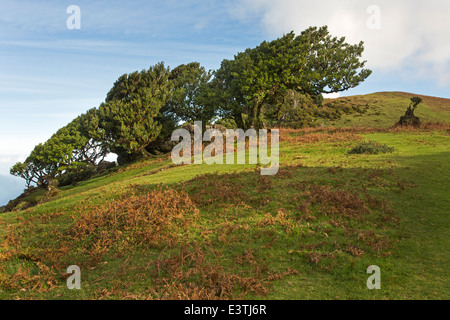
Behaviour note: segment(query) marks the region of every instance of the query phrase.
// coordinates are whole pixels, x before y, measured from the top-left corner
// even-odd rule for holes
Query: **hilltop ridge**
[[[332,99],[325,99],[324,104],[330,104],[344,108],[353,107],[365,111],[348,114],[343,114],[340,119],[323,121],[325,125],[330,125],[340,127],[355,127],[359,126],[366,127],[375,127],[388,128],[398,121],[405,111],[409,104],[412,97],[420,97],[423,101],[416,110],[416,114],[424,122],[439,122],[450,123],[450,99],[397,91],[390,92],[379,92],[362,95],[349,96]]]

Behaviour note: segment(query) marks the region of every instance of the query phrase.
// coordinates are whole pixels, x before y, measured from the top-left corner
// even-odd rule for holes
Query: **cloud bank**
[[[245,19],[250,16],[259,15],[262,27],[269,36],[279,36],[292,30],[298,33],[310,26],[317,26],[328,25],[331,34],[338,36],[345,36],[348,42],[357,43],[361,40],[365,42],[365,48],[364,58],[368,61],[366,66],[380,72],[402,72],[405,77],[427,77],[440,87],[450,87],[450,1],[438,0],[398,0],[394,1],[380,0],[345,0],[341,1],[329,0],[308,1],[304,0],[242,0],[231,13],[239,19]],[[374,23],[378,20],[380,28],[374,28]]]

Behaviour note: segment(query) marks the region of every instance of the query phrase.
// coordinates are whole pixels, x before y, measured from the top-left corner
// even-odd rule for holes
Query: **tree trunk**
[[[420,118],[415,116],[414,114],[414,110],[410,105],[406,111],[404,116],[402,116],[398,122],[397,121],[396,126],[420,126],[421,123]]]

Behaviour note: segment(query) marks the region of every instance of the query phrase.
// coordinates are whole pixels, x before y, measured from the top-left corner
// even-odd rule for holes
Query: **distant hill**
[[[330,120],[323,122],[327,125],[331,125],[339,127],[353,127],[358,126],[387,128],[396,123],[405,112],[410,102],[411,98],[416,96],[422,98],[423,102],[418,107],[415,112],[416,116],[420,117],[422,122],[441,122],[450,123],[450,99],[415,94],[402,92],[379,92],[370,94],[345,97],[334,99],[325,99],[324,104],[331,104],[335,107],[339,106],[346,107],[351,106],[364,111],[364,113],[359,112],[351,114],[345,114],[338,120]]]

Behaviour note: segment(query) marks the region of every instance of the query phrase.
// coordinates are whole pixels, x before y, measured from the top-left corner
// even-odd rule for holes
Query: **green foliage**
[[[146,150],[151,153],[168,152],[172,149],[173,145],[170,139],[173,131],[178,127],[178,123],[183,122],[193,122],[199,120],[203,122],[203,130],[216,113],[216,109],[211,98],[211,93],[209,89],[209,82],[212,75],[212,71],[207,71],[197,62],[193,62],[188,64],[183,64],[177,67],[170,72],[169,80],[171,84],[172,91],[172,95],[167,104],[162,107],[158,115],[155,119],[161,126],[161,130],[157,138],[146,147]]]
[[[66,174],[72,171],[80,173],[87,164],[93,166],[105,157],[108,151],[106,147],[102,144],[100,134],[98,131],[98,117],[97,110],[94,108],[74,119],[74,120],[64,127],[60,129],[49,139],[43,144],[38,144],[27,158],[24,163],[18,163],[13,166],[10,171],[11,174],[25,179],[28,188],[33,184],[46,187],[56,179],[60,179]]]
[[[129,162],[140,158],[145,155],[147,146],[159,136],[161,129],[161,125],[157,122],[156,118],[159,114],[160,109],[167,103],[171,96],[171,85],[169,82],[170,73],[163,63],[159,63],[146,70],[123,75],[118,79],[109,93],[105,102],[100,105],[99,110],[100,121],[99,126],[100,130],[103,134],[103,141],[107,146],[110,151],[117,154],[119,163]]]
[[[70,170],[59,179],[59,186],[65,186],[76,183],[77,182],[86,180],[92,177],[96,172],[96,167],[94,166],[83,163],[80,163],[77,167]]]
[[[186,65],[180,65],[171,71],[170,79],[174,85],[174,92],[172,98],[168,104],[174,114],[182,121],[201,121],[205,124],[211,120],[215,114],[215,107],[210,103],[208,88],[208,84],[212,76],[212,71],[207,71],[198,62],[193,62]]]
[[[324,98],[322,94],[318,94],[320,95],[315,96],[314,100],[315,104],[319,106],[319,107],[323,106]]]
[[[248,127],[244,125],[243,115],[250,114],[250,107],[246,100],[243,90],[244,86],[248,88],[251,83],[250,76],[244,78],[243,72],[249,72],[253,69],[251,60],[248,56],[241,54],[243,55],[235,56],[235,60],[223,60],[219,69],[214,72],[214,78],[212,81],[210,86],[213,97],[212,98],[219,109],[220,116],[224,118],[233,118],[239,128],[245,129]],[[249,84],[245,84],[245,80],[249,82]]]
[[[267,125],[270,127],[280,127],[282,126],[294,128],[300,128],[309,125],[313,125],[314,119],[314,112],[318,110],[312,98],[308,95],[301,94],[293,90],[288,90],[285,94],[278,96],[278,99],[272,104],[264,104],[264,114],[267,121]]]
[[[373,154],[388,153],[392,153],[395,149],[386,145],[370,141],[366,142],[364,142],[352,148],[348,153],[351,154]]]
[[[322,124],[324,120],[334,120],[338,119],[344,114],[349,114],[357,112],[363,113],[365,111],[358,107],[354,107],[347,105],[336,104],[328,102],[324,104],[321,99],[322,95],[316,96],[314,98],[307,94],[302,94],[293,90],[288,90],[285,94],[277,97],[272,104],[263,104],[263,112],[267,127],[287,127],[296,129],[306,127],[315,127]]]
[[[148,144],[145,149],[149,152],[152,153],[168,152],[173,148],[171,141],[170,142],[172,132],[178,127],[178,117],[172,112],[170,107],[167,104],[160,109],[158,114],[155,119],[161,126],[160,132],[156,139]]]
[[[224,109],[223,113],[234,118],[239,126],[244,124],[242,120],[242,114],[248,114],[248,127],[261,127],[260,119],[262,106],[267,103],[273,104],[290,89],[303,94],[308,94],[315,97],[323,93],[327,93],[344,91],[357,86],[371,74],[371,70],[363,69],[365,62],[359,60],[364,49],[362,41],[357,45],[350,45],[345,42],[345,38],[338,38],[330,36],[326,26],[320,28],[312,27],[304,31],[298,36],[291,32],[276,40],[269,42],[265,41],[255,48],[246,50],[234,56],[234,60],[223,60],[221,66],[215,73],[215,77],[212,83],[212,91],[219,106]]]
[[[225,118],[224,120],[223,118],[215,121],[215,124],[224,126],[225,128],[230,129],[236,129],[238,128],[236,122],[235,123],[234,119]]]
[[[416,107],[422,102],[422,99],[419,97],[413,97],[410,99],[412,103],[412,108],[413,110],[417,108]]]
[[[104,133],[100,128],[100,116],[97,108],[91,108],[85,113],[74,119],[73,124],[75,128],[73,132],[74,136],[80,135],[85,143],[80,145],[77,151],[77,156],[76,160],[88,163],[94,165],[104,159],[104,158],[109,152],[108,146],[103,143],[104,139]]]
[[[17,163],[13,165],[10,169],[10,174],[25,179],[27,188],[29,188],[30,187],[32,183],[37,183],[36,177],[33,173],[33,171],[30,167],[26,162],[22,163],[23,162],[17,162]]]
[[[91,175],[93,168],[110,152],[116,152],[120,159],[127,161],[144,152],[147,145],[157,137],[162,127],[154,118],[158,116],[160,108],[165,105],[170,96],[169,71],[160,63],[146,71],[121,76],[110,91],[105,102],[98,108],[92,108],[56,132],[49,140],[36,146],[24,163],[17,163],[11,168],[10,173],[25,179],[28,187],[34,184],[45,187],[59,181],[64,183],[82,180]]]

